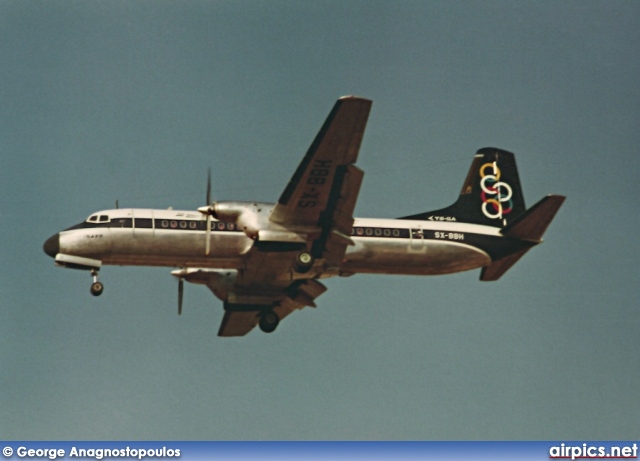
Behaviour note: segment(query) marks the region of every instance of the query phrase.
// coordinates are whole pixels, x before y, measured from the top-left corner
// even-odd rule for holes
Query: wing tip
[[[338,98],[339,101],[348,100],[357,100],[369,102],[372,102],[372,100],[362,97],[354,95],[346,95]]]

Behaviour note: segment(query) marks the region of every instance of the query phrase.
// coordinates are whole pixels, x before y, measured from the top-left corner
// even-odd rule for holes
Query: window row
[[[111,218],[110,220],[104,221],[96,216],[96,220],[89,220],[73,228],[122,228],[155,229],[198,231],[206,231],[207,225],[206,220],[180,220],[164,219],[138,218]],[[218,222],[211,221],[211,231],[240,231],[234,223]]]
[[[78,227],[90,227],[129,228],[165,230],[206,231],[207,224],[205,220],[154,219],[148,218],[113,218],[107,222],[102,221],[103,216],[97,217],[95,221],[87,221]],[[425,238],[423,231],[418,229],[359,227],[353,227],[351,235],[361,237],[399,238],[404,239],[410,238],[415,239],[421,239]],[[234,223],[216,222],[211,221],[211,231],[230,231],[228,232],[241,231]],[[436,233],[435,238],[445,238],[438,235],[443,233]],[[430,234],[429,238],[433,238]]]
[[[352,231],[352,236],[373,237],[398,238],[409,238],[410,234],[410,229],[384,228],[356,227],[354,227]]]
[[[158,229],[185,230],[206,230],[207,226],[206,220],[177,220],[155,219],[155,228]],[[235,224],[236,223],[215,222],[211,221],[211,231],[235,231],[239,230]],[[136,219],[136,227],[145,227],[138,224],[139,219]],[[150,218],[149,221],[149,228],[150,226]]]

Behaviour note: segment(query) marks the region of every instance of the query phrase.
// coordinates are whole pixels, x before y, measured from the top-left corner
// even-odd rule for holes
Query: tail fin
[[[495,148],[484,148],[479,150],[475,156],[457,201],[449,207],[425,213],[405,217],[400,219],[444,221],[454,221],[486,225],[503,228],[526,210],[515,160],[514,153]]]

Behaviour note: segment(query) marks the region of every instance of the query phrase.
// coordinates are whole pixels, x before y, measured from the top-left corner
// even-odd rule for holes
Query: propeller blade
[[[208,256],[210,252],[210,246],[211,226],[211,217],[210,213],[207,217],[206,239],[206,242],[205,255]]]
[[[178,293],[178,315],[181,315],[182,311],[183,300],[184,288],[184,281],[182,277],[179,278]]]
[[[206,234],[205,253],[207,257],[210,253],[210,243],[211,231],[212,223],[211,225],[212,214],[215,213],[215,207],[211,200],[211,170],[209,167],[208,171],[207,186],[207,190],[206,194],[207,206],[199,207],[198,210],[201,214],[206,215],[207,222],[206,227]]]
[[[208,171],[207,183],[206,202],[207,225],[206,230],[206,242],[205,255],[208,256],[210,252],[210,247],[211,225],[211,203],[212,205],[211,198],[211,169],[209,166]]]
[[[207,187],[206,200],[206,205],[209,206],[211,205],[211,168],[209,168],[208,171]]]

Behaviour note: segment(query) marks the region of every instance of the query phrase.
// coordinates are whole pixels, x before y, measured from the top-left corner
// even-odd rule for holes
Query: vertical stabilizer
[[[407,219],[441,221],[452,221],[487,225],[502,228],[526,210],[518,173],[513,153],[496,148],[484,148],[479,150],[475,156],[457,201],[449,207],[425,213],[405,217],[400,219]]]

